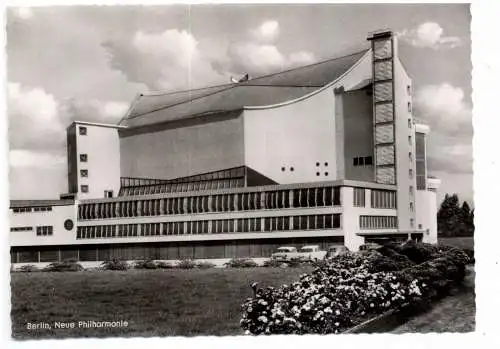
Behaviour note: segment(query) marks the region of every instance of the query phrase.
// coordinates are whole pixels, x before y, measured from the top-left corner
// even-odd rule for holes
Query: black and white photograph
[[[306,335],[441,333],[470,333],[476,331],[475,200],[473,185],[473,154],[471,30],[471,5],[466,3],[358,4],[180,4],[130,5],[9,6],[5,11],[6,107],[8,130],[8,222],[4,223],[10,252],[9,293],[11,336],[14,341],[93,338]]]

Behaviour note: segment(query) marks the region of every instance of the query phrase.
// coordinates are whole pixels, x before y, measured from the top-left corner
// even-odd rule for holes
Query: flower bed
[[[258,289],[254,283],[254,297],[246,300],[242,306],[243,313],[240,323],[246,334],[317,334],[340,333],[368,319],[393,309],[401,309],[442,296],[456,283],[463,279],[468,258],[463,251],[453,248],[441,248],[429,245],[410,242],[400,246],[390,245],[377,250],[340,256],[316,268],[312,273],[302,275],[297,282],[277,288],[270,287]]]

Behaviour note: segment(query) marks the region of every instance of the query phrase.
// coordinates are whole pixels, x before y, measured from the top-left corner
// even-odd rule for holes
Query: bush
[[[242,317],[240,324],[247,334],[318,334],[339,333],[369,318],[393,309],[406,309],[417,304],[423,304],[430,299],[444,295],[452,284],[462,280],[468,257],[463,251],[452,249],[445,252],[422,245],[411,244],[400,248],[414,258],[426,259],[438,254],[436,259],[428,260],[418,265],[387,246],[387,251],[372,251],[335,257],[314,269],[312,273],[302,275],[297,282],[277,288],[270,287],[259,289],[253,283],[254,297],[247,299],[242,306]],[[378,269],[392,269],[394,270],[369,271]],[[400,267],[407,264],[406,268]]]
[[[182,269],[192,269],[196,267],[196,263],[192,260],[188,259],[184,259],[177,262],[176,267]]]
[[[286,263],[282,261],[280,261],[276,259],[270,258],[272,259],[268,259],[263,262],[263,266],[266,267],[276,268],[279,267],[286,266]]]
[[[214,268],[216,265],[208,261],[200,261],[196,263],[196,267],[202,269],[207,269]]]
[[[43,269],[44,271],[53,272],[76,272],[84,270],[84,268],[79,263],[74,260],[66,260],[68,261],[59,262],[55,262],[50,264]]]
[[[231,268],[249,268],[258,267],[258,265],[253,259],[247,258],[233,258],[228,262],[224,264],[226,267]]]
[[[150,260],[139,260],[141,261],[136,261],[134,264],[134,268],[137,269],[156,269],[158,268],[157,263],[154,262],[156,261]]]
[[[123,271],[129,269],[129,264],[125,261],[122,260],[118,258],[114,258],[110,260],[107,260],[101,263],[101,268],[104,270],[114,270]]]
[[[38,266],[33,265],[24,265],[17,269],[17,271],[22,272],[37,272],[41,270],[37,267]]]
[[[159,261],[155,263],[158,269],[170,269],[174,268],[174,265],[171,264],[163,261]]]

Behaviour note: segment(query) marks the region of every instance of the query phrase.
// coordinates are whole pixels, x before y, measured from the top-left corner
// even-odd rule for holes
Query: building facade
[[[427,126],[415,124],[412,114],[412,83],[398,57],[397,42],[391,32],[378,32],[369,37],[370,48],[355,53],[315,64],[241,82],[188,91],[139,94],[118,126],[75,121],[68,128],[68,194],[61,197],[74,199],[51,202],[11,202],[11,254],[13,263],[30,263],[69,258],[85,261],[99,261],[116,257],[126,259],[221,259],[239,257],[267,257],[280,245],[318,244],[323,248],[333,245],[344,245],[353,251],[369,241],[416,239],[432,243],[437,243],[436,196],[439,180],[427,176],[426,145]],[[52,207],[51,211],[43,211],[43,220],[33,210],[44,205]],[[51,226],[51,234],[43,234],[38,226]]]

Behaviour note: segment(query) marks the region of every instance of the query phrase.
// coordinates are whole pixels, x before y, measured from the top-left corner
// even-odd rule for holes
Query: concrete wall
[[[76,241],[76,227],[77,223],[76,218],[76,204],[65,206],[52,206],[52,211],[37,212],[15,213],[10,208],[9,217],[10,227],[33,227],[33,231],[14,231],[9,233],[9,238],[10,246],[32,246],[47,245],[74,244]],[[53,235],[49,236],[36,236],[36,226],[53,226]],[[64,226],[64,222],[69,219],[73,221],[73,229],[67,230]]]
[[[416,206],[417,204],[416,218],[417,230],[424,230],[423,242],[434,244],[438,242],[437,235],[437,211],[436,192],[428,190],[418,190],[416,196]]]
[[[280,105],[245,108],[244,115],[245,164],[275,181],[282,184],[344,179],[344,159],[339,144],[343,144],[344,140],[343,126],[339,118],[343,111],[342,106],[336,106],[339,97],[333,91],[341,87],[345,90],[354,89],[372,76],[371,57],[368,53],[344,75],[340,79],[310,95]],[[349,110],[355,109],[349,105]]]
[[[405,71],[397,55],[397,50],[395,49],[394,68],[395,129],[396,157],[396,173],[398,189],[397,195],[398,213],[398,225],[400,230],[410,230],[418,228],[415,221],[415,211],[416,181],[415,170],[416,166],[415,161],[415,141],[414,136],[415,132],[413,122],[410,128],[408,124],[408,118],[412,119],[412,113],[408,109],[408,103],[412,103],[412,96],[408,92],[408,86],[412,86],[412,82]],[[409,176],[409,168],[413,168],[413,176]],[[411,212],[410,205],[412,201],[414,209]],[[413,187],[413,195],[410,194],[410,187]],[[410,162],[409,153],[413,154]],[[411,220],[413,220],[413,226],[411,226]],[[395,48],[398,47],[395,41]]]
[[[362,90],[350,91],[342,95],[343,99],[344,146],[344,154],[345,178],[351,180],[370,181],[375,181],[374,166],[354,166],[353,161],[354,157],[360,157],[373,156],[373,109],[372,96],[368,94],[368,90],[364,89]]]
[[[335,104],[333,90],[327,89],[315,95],[302,101],[277,108],[254,110],[245,110],[244,114],[245,136],[245,161],[246,165],[281,184],[330,180],[336,179],[335,132]]]
[[[106,190],[113,190],[113,196],[117,196],[120,188],[120,146],[117,128],[95,125],[77,124],[76,136],[77,154],[78,196],[79,199],[103,198]],[[78,127],[87,127],[87,135],[79,135]],[[82,162],[79,158],[80,154],[87,154],[88,158],[87,162]],[[86,193],[81,192],[81,185],[88,185],[89,191]],[[82,177],[80,173],[82,169],[88,170],[88,177]]]
[[[232,114],[177,121],[147,129],[133,129],[120,132],[120,147],[122,156],[121,167],[121,177],[140,177],[166,179],[192,175],[240,166],[244,165],[243,146],[243,121],[240,114]]]

